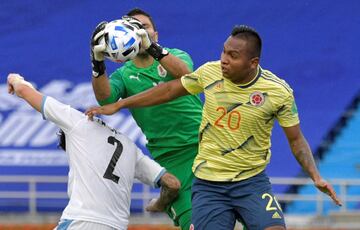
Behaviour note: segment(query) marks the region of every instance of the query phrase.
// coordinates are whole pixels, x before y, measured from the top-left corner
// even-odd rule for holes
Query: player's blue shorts
[[[237,182],[215,182],[203,180],[195,178],[192,188],[192,219],[193,229],[198,230],[225,230],[234,229],[236,220],[240,221],[245,225],[248,230],[263,230],[264,228],[278,225],[285,226],[284,216],[280,206],[273,194],[269,179],[264,171],[255,176],[245,180]]]

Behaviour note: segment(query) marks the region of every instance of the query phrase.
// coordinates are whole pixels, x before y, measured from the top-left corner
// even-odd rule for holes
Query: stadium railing
[[[39,200],[43,200],[41,203],[52,200],[63,200],[57,208],[58,212],[61,212],[66,205],[68,196],[65,189],[68,177],[64,176],[0,176],[0,211],[3,213],[7,211],[12,212],[16,209],[16,205],[20,204],[24,206],[24,202],[27,202],[25,212],[31,215],[37,215],[38,212],[44,212],[44,209],[39,209]],[[329,202],[330,198],[319,191],[317,194],[304,195],[284,193],[277,193],[275,194],[278,200],[285,203],[298,200],[305,201],[316,202],[316,214],[319,216],[324,216],[323,209],[324,202]],[[343,202],[343,206],[339,208],[340,213],[348,211],[347,202],[360,202],[360,195],[351,195],[347,193],[348,186],[360,186],[360,179],[329,179],[333,186],[338,188],[338,195]],[[145,217],[149,215],[145,210],[146,205],[150,199],[158,196],[158,190],[154,190],[144,184],[141,191],[132,191],[132,199],[143,200],[142,212]],[[292,178],[274,177],[270,179],[274,187],[275,186],[301,185],[314,184],[309,178]],[[62,189],[51,189],[47,190],[45,186],[50,184],[63,184]],[[7,202],[10,200],[18,200],[22,200],[22,202]],[[27,186],[13,186],[16,184],[24,184]],[[141,182],[135,181],[136,185]],[[49,207],[54,207],[54,205],[50,205]]]
[[[360,186],[360,179],[343,179],[329,179],[328,181],[332,184],[343,204],[339,207],[334,208],[334,211],[345,212],[349,211],[347,204],[349,202],[360,202],[360,195],[353,195],[348,193],[348,186]],[[277,193],[275,194],[278,200],[286,203],[299,200],[300,201],[311,201],[316,202],[316,212],[317,216],[324,216],[324,202],[332,202],[329,196],[316,189],[317,190],[315,194],[307,194],[309,195],[290,193]],[[308,178],[291,178],[273,177],[269,179],[274,186],[281,185],[313,185],[313,181]]]

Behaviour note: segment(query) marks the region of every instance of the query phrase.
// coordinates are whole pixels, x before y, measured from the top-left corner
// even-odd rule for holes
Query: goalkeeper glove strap
[[[93,77],[97,78],[104,74],[106,69],[106,67],[104,61],[97,61],[93,59],[92,62],[92,73]]]
[[[154,42],[153,42],[147,50],[146,48],[146,52],[154,58],[155,60],[160,61],[161,59],[169,54],[169,52],[163,48],[163,47],[158,44]]]

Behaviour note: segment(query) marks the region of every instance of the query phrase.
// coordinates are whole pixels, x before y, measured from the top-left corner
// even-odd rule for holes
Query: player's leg
[[[222,183],[206,181],[195,178],[192,189],[192,224],[193,229],[200,230],[225,230],[234,229],[236,220],[235,215],[231,203],[231,199],[227,195],[227,187]]]
[[[191,146],[187,147],[180,150],[168,152],[167,154],[162,156],[155,159],[161,166],[165,167],[167,171],[171,173],[177,177],[181,183],[181,187],[177,198],[167,209],[167,213],[169,217],[173,219],[175,226],[179,226],[183,230],[188,230],[190,225],[191,217],[191,187],[194,177],[192,171],[192,167],[193,161],[197,153],[198,147],[196,144]]]
[[[284,217],[282,210],[273,193],[269,179],[266,174],[263,172],[255,176],[246,180],[235,183],[230,192],[234,208],[241,217],[242,222],[244,223],[247,229],[273,229],[271,230],[280,229],[286,229]]]

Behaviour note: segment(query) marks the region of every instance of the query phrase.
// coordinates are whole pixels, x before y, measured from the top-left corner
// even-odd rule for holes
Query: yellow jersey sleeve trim
[[[186,75],[182,77],[181,78],[181,82],[184,88],[191,94],[197,94],[203,92],[203,89],[199,82],[199,78],[197,76],[193,75]]]
[[[297,121],[289,122],[285,122],[280,124],[280,121],[279,124],[280,126],[286,128],[298,125],[299,123],[300,125],[300,121],[298,118]]]

